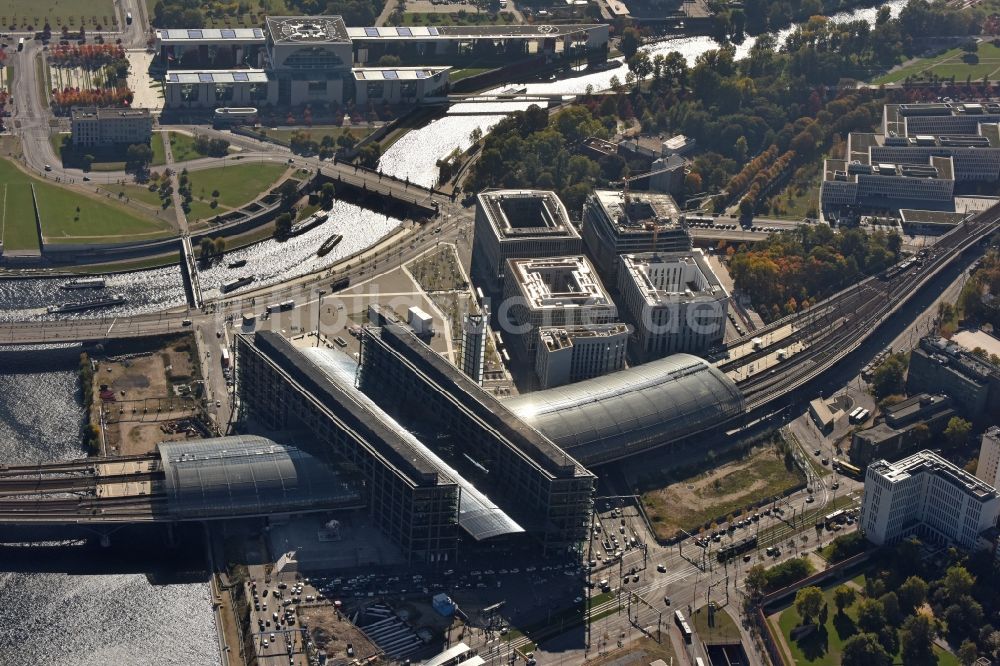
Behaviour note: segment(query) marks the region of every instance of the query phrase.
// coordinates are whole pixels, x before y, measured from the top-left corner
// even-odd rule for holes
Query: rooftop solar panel
[[[432,36],[439,36],[438,28],[434,27],[429,27],[428,29],[428,33]]]
[[[379,35],[378,29],[375,27],[366,27],[364,28],[366,36],[371,37],[378,37]]]
[[[383,78],[389,80],[395,80],[399,78],[398,73],[394,70],[384,70],[383,73]]]
[[[175,73],[171,73],[167,75],[167,81],[172,82],[178,82],[179,79],[177,74]]]
[[[258,28],[254,28],[253,31],[253,35],[257,38],[263,38],[263,33],[262,29]]]
[[[412,32],[410,28],[406,27],[398,27],[396,28],[398,36],[412,36]]]
[[[214,81],[214,76],[210,73],[199,73],[198,78],[200,82],[204,82],[206,83]]]
[[[244,72],[234,72],[232,76],[234,81],[249,81],[249,76]]]
[[[202,30],[198,29],[188,29],[187,32],[189,39],[203,39],[203,34]]]
[[[422,71],[416,71],[416,78],[420,79],[424,79],[429,77],[429,72],[420,70]]]
[[[221,29],[220,34],[222,38],[227,39],[232,39],[236,37],[236,32],[232,29]]]

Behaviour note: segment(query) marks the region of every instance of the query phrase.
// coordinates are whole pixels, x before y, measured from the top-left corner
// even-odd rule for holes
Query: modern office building
[[[485,365],[486,340],[488,332],[487,320],[483,315],[475,314],[467,314],[463,321],[462,354],[462,370],[465,374],[479,385],[483,384]]]
[[[562,386],[523,394],[505,400],[504,405],[514,414],[585,465],[595,465],[609,462],[647,450],[668,445],[700,446],[707,433],[733,427],[744,411],[744,398],[736,384],[717,368],[700,358],[686,354],[677,354],[620,371]]]
[[[354,465],[365,482],[365,498],[373,523],[400,547],[410,562],[452,561],[458,556],[460,485],[429,459],[400,428],[394,428],[361,401],[353,387],[337,380],[279,334],[261,330],[254,335],[236,335],[236,388],[243,419],[251,419],[255,426],[270,431],[304,432],[308,436],[299,438],[301,449],[323,460]]]
[[[869,540],[878,545],[891,545],[910,535],[935,543],[953,544],[968,550],[976,547],[983,533],[996,525],[1000,502],[997,491],[991,486],[932,452],[924,450],[892,464],[882,459],[869,465],[866,472],[861,519],[861,526]]]
[[[637,358],[648,360],[679,352],[701,353],[720,343],[724,336],[727,317],[729,296],[700,249],[684,252],[626,254],[621,256],[621,266],[618,272],[618,292],[623,316],[633,327],[634,353]]]
[[[539,339],[535,359],[535,369],[541,389],[549,388],[607,374],[624,369],[629,332],[626,324],[615,323],[590,326],[544,327],[538,330]]]
[[[139,108],[126,109],[114,108],[74,107],[71,112],[71,136],[73,145],[79,147],[104,146],[111,144],[149,144],[152,135],[153,121],[149,109]]]
[[[628,253],[655,252],[683,252],[691,249],[691,238],[683,223],[684,218],[674,199],[669,194],[650,192],[624,192],[604,190],[597,190],[586,199],[583,212],[582,235],[589,253],[601,275],[611,284],[615,284],[620,265],[619,256]]]
[[[844,208],[852,208],[867,211],[897,211],[902,208],[914,208],[922,210],[949,210],[953,208],[955,179],[951,157],[924,156],[922,163],[908,163],[898,156],[895,162],[865,162],[828,159],[824,161],[824,176],[821,186],[820,201],[823,211],[833,211]]]
[[[497,311],[500,328],[518,347],[525,359],[533,361],[539,339],[538,330],[543,327],[592,326],[617,322],[617,309],[586,256],[574,256],[531,259],[508,259],[504,284],[504,298]]]
[[[437,433],[429,443],[495,500],[499,507],[540,543],[543,554],[576,552],[587,536],[595,477],[571,456],[537,430],[526,425],[506,407],[415,336],[407,327],[389,323],[381,327],[366,326],[363,330],[357,383],[361,390],[413,430]]]
[[[340,16],[282,17],[268,16],[262,28],[184,29],[157,29],[158,66],[165,70],[165,107],[170,108],[192,108],[288,106],[353,102],[358,104],[413,103],[443,94],[448,84],[448,65],[462,63],[475,49],[503,44],[513,54],[521,50],[548,57],[572,48],[597,59],[605,58],[608,35],[607,25],[513,26],[371,27],[347,28]],[[399,67],[380,67],[370,64],[389,54],[399,54],[407,64]]]
[[[944,392],[953,398],[956,409],[980,427],[988,425],[1000,410],[1000,368],[966,350],[959,344],[937,336],[927,336],[921,340],[919,345],[911,351],[907,379],[907,389],[909,393],[928,392]]]
[[[478,194],[475,218],[475,233],[471,266],[473,274],[483,280],[486,288],[496,292],[502,292],[506,259],[576,255],[582,252],[582,241],[563,204],[553,192],[537,190],[487,190]]]
[[[1000,102],[992,101],[985,103],[967,103],[949,102],[888,104],[883,106],[882,135],[889,137],[914,137],[920,135],[944,136],[953,135],[969,135],[977,133],[980,125],[1000,123]]]
[[[992,426],[982,436],[980,452],[975,476],[995,489],[1000,481],[1000,427]]]

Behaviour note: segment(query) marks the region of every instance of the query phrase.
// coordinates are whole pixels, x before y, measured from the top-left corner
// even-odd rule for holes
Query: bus
[[[717,552],[717,557],[720,562],[724,562],[732,557],[753,549],[757,546],[758,539],[756,535],[752,535],[722,547]]]
[[[684,639],[685,644],[692,645],[693,633],[686,621],[681,623],[680,629],[681,633]]]
[[[838,470],[843,474],[856,479],[862,479],[862,470],[858,467],[843,460],[835,458],[833,462],[834,469]]]
[[[228,368],[230,365],[230,355],[229,350],[225,347],[221,347],[221,366],[224,368]]]
[[[686,622],[682,612],[679,610],[674,610],[674,619],[675,625],[679,627]]]
[[[846,522],[847,514],[845,510],[841,509],[833,512],[825,516],[824,522],[827,527],[835,523],[842,524]]]

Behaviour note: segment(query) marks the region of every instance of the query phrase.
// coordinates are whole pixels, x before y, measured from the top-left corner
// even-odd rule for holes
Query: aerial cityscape
[[[0,664],[142,665],[687,666],[987,666],[1000,662],[1000,0],[202,0],[2,0],[0,21]]]

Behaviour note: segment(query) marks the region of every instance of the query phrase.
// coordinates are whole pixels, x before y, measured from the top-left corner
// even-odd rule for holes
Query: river
[[[0,665],[51,664],[70,666],[140,666],[153,663],[199,666],[219,664],[218,646],[209,589],[205,581],[164,585],[151,583],[144,573],[119,573],[121,567],[94,559],[93,551],[58,549],[53,554],[0,552]],[[78,398],[75,349],[56,353],[25,351],[14,357],[8,352],[0,356],[0,464],[28,464],[84,457],[79,433],[83,410]]]
[[[436,163],[456,149],[465,150],[471,145],[470,134],[476,127],[485,133],[502,118],[504,114],[463,116],[449,115],[408,133],[382,154],[378,167],[385,172],[427,186],[436,184],[438,173]],[[528,94],[584,94],[589,86],[594,90],[610,89],[612,76],[624,82],[628,70],[623,61],[617,68],[548,82],[535,82],[514,84],[527,89]],[[676,51],[684,56],[689,65],[693,65],[699,55],[709,50],[719,48],[718,43],[706,36],[690,36],[664,40],[641,48],[651,57]],[[830,17],[836,21],[864,20],[874,25],[878,7],[868,7],[838,13]],[[736,47],[736,58],[745,58],[756,41],[757,37],[747,37],[744,42]],[[906,4],[907,0],[889,0],[886,4],[894,16]],[[794,28],[790,27],[775,34],[779,44],[783,44]],[[511,111],[519,109],[520,103],[511,102]]]

